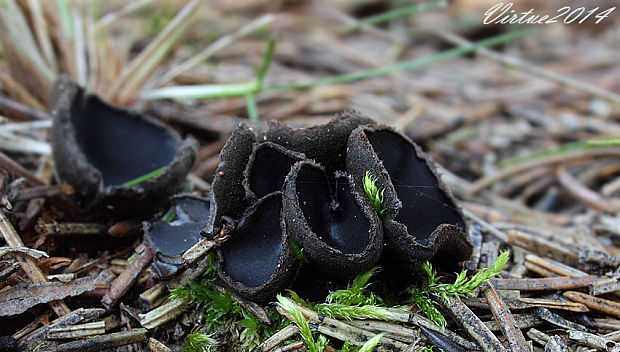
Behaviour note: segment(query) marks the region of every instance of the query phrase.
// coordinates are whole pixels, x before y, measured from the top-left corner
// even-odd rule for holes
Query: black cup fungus
[[[330,179],[321,166],[309,161],[302,161],[295,164],[287,177],[284,196],[284,214],[287,227],[291,234],[304,250],[310,260],[327,273],[350,277],[369,269],[379,260],[383,244],[381,222],[365,195],[360,194],[350,175],[340,172]]]
[[[360,126],[349,137],[347,160],[347,168],[354,176],[355,180],[362,180],[368,170],[377,178],[378,187],[383,187],[386,210],[384,218],[384,236],[387,248],[401,260],[414,265],[430,259],[437,254],[441,255],[440,263],[449,266],[469,258],[473,247],[466,233],[466,223],[451,193],[439,177],[429,156],[423,153],[418,146],[404,136],[385,126]]]
[[[291,284],[300,266],[290,245],[293,238],[311,262],[335,279],[351,278],[374,265],[380,260],[385,242],[390,258],[405,269],[429,259],[446,268],[471,256],[472,245],[466,235],[466,223],[450,192],[440,180],[430,159],[406,137],[355,112],[344,112],[327,124],[299,129],[292,128],[280,123],[270,123],[269,128],[257,135],[243,124],[234,131],[220,154],[221,159],[212,186],[210,219],[204,231],[211,236],[228,237],[219,248],[218,274],[234,291],[250,299],[267,300]],[[382,209],[376,211],[363,188],[366,173],[370,174],[378,189],[383,189]]]
[[[150,223],[146,222],[144,226],[145,238],[146,242],[154,251],[156,255],[156,259],[153,264],[153,267],[159,276],[164,277],[174,274],[182,264],[181,257],[186,251],[202,239],[201,231],[207,223],[207,219],[209,215],[209,201],[205,199],[191,195],[179,195],[171,198],[173,212],[167,214],[163,219]]]
[[[182,140],[176,132],[157,120],[107,104],[96,96],[87,93],[73,81],[63,76],[55,82],[52,93],[53,105],[52,145],[56,174],[60,182],[72,184],[79,193],[80,202],[90,210],[119,216],[136,216],[150,213],[155,208],[167,202],[169,197],[176,192],[195,161],[198,143],[192,136]]]
[[[234,291],[250,299],[258,301],[265,301],[273,298],[277,293],[290,286],[299,268],[299,264],[290,246],[290,241],[285,223],[282,218],[282,192],[275,192],[261,199],[248,209],[228,238],[218,249],[219,260],[218,265],[218,274]]]
[[[263,143],[255,144],[244,174],[243,183],[246,190],[246,199],[253,202],[273,192],[282,191],[285,179],[295,162],[306,159],[304,154],[291,151],[277,144],[266,142]]]
[[[229,219],[239,219],[248,205],[245,199],[245,189],[243,185],[244,173],[254,145],[256,138],[251,129],[246,124],[240,124],[232,133],[220,153],[220,162],[216,170],[214,178],[211,187],[211,210],[209,220],[204,232],[209,236],[213,236],[222,229],[223,223],[223,217]]]
[[[290,150],[305,154],[307,158],[311,159],[319,163],[329,172],[333,172],[339,170],[344,170],[345,166],[345,162],[347,139],[350,134],[357,126],[365,124],[375,124],[374,120],[364,116],[354,111],[347,111],[339,114],[333,119],[327,123],[320,125],[303,128],[292,128],[280,122],[272,122],[263,137],[259,136],[259,140],[272,142],[281,145]]]

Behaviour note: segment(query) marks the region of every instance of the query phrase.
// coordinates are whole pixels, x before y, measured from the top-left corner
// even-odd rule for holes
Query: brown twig
[[[108,308],[113,307],[118,301],[122,297],[138,278],[141,273],[145,270],[150,263],[153,257],[153,252],[146,245],[142,244],[136,248],[136,252],[138,255],[131,263],[124,272],[115,279],[112,283],[109,292],[102,298],[102,304]]]
[[[609,314],[613,316],[620,316],[620,303],[606,299],[589,295],[581,292],[573,291],[568,291],[563,294],[566,298],[576,302],[582,303],[589,307],[590,309],[595,310]]]
[[[585,204],[595,209],[611,213],[615,213],[617,211],[617,207],[605,199],[598,193],[593,191],[585,186],[569,173],[565,167],[559,167],[557,170],[557,178],[559,182],[563,187],[563,188],[576,198],[583,202]]]

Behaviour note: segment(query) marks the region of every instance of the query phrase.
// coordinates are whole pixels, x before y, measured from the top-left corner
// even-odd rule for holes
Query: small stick
[[[548,239],[522,231],[510,229],[506,232],[508,235],[508,244],[519,247],[538,254],[542,256],[551,256],[556,260],[570,266],[579,266],[579,258],[575,251],[570,250],[560,243],[554,242]]]
[[[153,329],[175,318],[191,307],[190,306],[188,297],[184,297],[175,299],[168,302],[144,314],[139,314],[140,324],[147,329]]]
[[[351,320],[346,322],[353,326],[376,333],[385,333],[385,337],[389,337],[389,338],[409,344],[412,344],[418,340],[413,329],[387,322],[370,320]]]
[[[10,173],[17,177],[21,177],[25,179],[27,183],[31,185],[38,186],[45,185],[45,182],[38,177],[27,170],[13,160],[4,153],[0,152],[0,167],[6,170]]]
[[[557,276],[552,272],[542,267],[530,262],[524,262],[524,267],[529,271],[537,274],[543,277],[553,277]],[[514,247],[517,248],[519,247]]]
[[[567,302],[549,299],[527,298],[522,297],[514,299],[508,298],[503,298],[503,302],[511,309],[516,310],[520,310],[534,308],[550,308],[558,310],[563,310],[577,312],[588,312],[589,310],[583,303]],[[489,309],[488,303],[487,303],[485,298],[473,298],[464,298],[463,300],[469,307],[480,309]]]
[[[165,294],[167,290],[166,286],[161,282],[141,293],[139,297],[139,302],[140,306],[147,310],[153,309],[155,307],[160,303],[166,299]]]
[[[606,200],[598,193],[595,192],[588,188],[569,173],[565,167],[559,167],[557,171],[557,178],[562,187],[573,196],[585,204],[595,209],[611,213],[615,213],[617,211],[617,207]]]
[[[41,352],[95,352],[145,341],[147,340],[147,330],[143,328],[136,329],[92,337],[92,338],[75,341],[70,342],[56,346],[52,349],[41,350]]]
[[[245,299],[235,293],[231,293],[231,298],[242,306],[251,313],[262,323],[267,325],[271,325],[271,321],[268,316],[264,309],[259,305],[254,302]],[[228,290],[221,286],[215,284],[215,288],[222,294],[227,294]]]
[[[47,282],[47,277],[32,258],[18,254],[15,258],[19,261],[22,268],[30,280],[34,283],[43,282]],[[12,225],[1,209],[0,211],[0,232],[8,245],[14,247],[24,247],[24,244]],[[61,301],[52,301],[48,303],[52,309],[59,317],[70,313],[71,311],[65,303]],[[0,158],[1,160],[2,153],[0,153]]]
[[[571,291],[566,291],[563,295],[570,300],[585,304],[587,306],[591,309],[606,313],[616,317],[620,316],[620,303],[606,299],[601,298],[589,295],[581,292]]]
[[[290,351],[299,352],[305,352],[306,348],[304,342],[300,341],[296,341],[298,342],[293,342],[287,345],[273,350],[273,352],[292,352]],[[328,348],[326,346],[325,352],[328,352]]]
[[[605,278],[595,282],[590,285],[590,292],[588,292],[592,295],[597,295],[614,292],[620,291],[620,279],[617,277],[613,277],[609,278]]]
[[[147,268],[153,257],[153,253],[145,244],[140,244],[136,249],[137,256],[125,271],[116,278],[112,283],[110,289],[102,299],[102,304],[109,309],[114,306],[117,302],[128,290],[138,278],[143,271]]]
[[[584,331],[588,330],[582,325],[569,321],[565,319],[559,315],[550,311],[546,308],[538,308],[535,312],[541,319],[553,325],[566,329],[570,329]]]
[[[47,332],[46,337],[48,339],[68,339],[85,338],[97,335],[105,334],[105,322],[103,321],[94,322],[70,326],[52,328]]]
[[[39,224],[35,225],[35,230],[40,234],[46,236],[64,236],[87,235],[98,235],[107,234],[108,226],[100,223],[60,223],[51,223]]]
[[[478,348],[474,344],[458,335],[450,330],[441,328],[426,318],[420,315],[414,313],[408,312],[393,308],[386,308],[390,312],[390,316],[386,317],[386,321],[392,321],[410,324],[425,328],[436,333],[442,334],[458,344],[468,350],[473,350]]]
[[[291,337],[299,332],[299,330],[295,324],[290,324],[274,334],[262,343],[258,348],[259,351],[265,352],[270,351],[282,343],[290,339]]]
[[[58,185],[44,185],[25,188],[20,191],[14,201],[18,201],[29,200],[35,198],[46,198],[53,197],[61,195],[69,196],[75,193],[73,186],[66,184],[62,184]]]
[[[617,351],[616,347],[619,345],[615,342],[610,340],[599,336],[581,331],[569,330],[568,333],[568,337],[569,339],[577,342],[582,345],[599,349],[606,351]]]
[[[187,250],[182,256],[182,260],[187,266],[203,256],[218,243],[214,241],[206,238],[203,238],[198,242]]]
[[[582,277],[563,277],[541,278],[506,279],[491,279],[490,281],[497,290],[511,290],[534,291],[559,290],[587,287],[600,278],[596,276],[586,276]]]
[[[491,284],[487,283],[483,283],[482,290],[483,294],[489,304],[491,311],[498,323],[504,336],[505,336],[509,343],[510,350],[514,352],[529,352],[529,349],[525,339],[515,319],[508,308],[503,302]]]
[[[459,299],[451,298],[449,302],[445,302],[444,300],[440,300],[443,307],[448,310],[457,322],[462,325],[469,334],[479,345],[484,352],[498,352],[505,351],[504,347],[497,338],[479,318],[462,302]]]
[[[547,344],[550,339],[550,337],[546,334],[534,328],[532,328],[525,334],[535,342],[543,346]]]
[[[49,330],[54,328],[68,326],[76,324],[82,322],[86,322],[90,320],[99,318],[105,311],[104,309],[100,308],[90,308],[86,309],[82,308],[79,308],[66,315],[56,319],[49,324],[38,329],[27,335],[23,340],[27,342],[38,339],[45,335]]]
[[[527,254],[525,258],[526,262],[530,262],[548,270],[556,274],[563,276],[572,276],[576,277],[581,276],[585,276],[589,275],[585,272],[559,262],[555,261],[551,259],[543,258],[533,254]]]
[[[620,320],[609,318],[593,318],[592,321],[593,325],[599,330],[620,331]]]

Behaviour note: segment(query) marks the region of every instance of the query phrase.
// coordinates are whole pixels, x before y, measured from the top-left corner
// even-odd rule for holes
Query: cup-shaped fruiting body
[[[356,187],[351,176],[338,171],[334,177],[329,177],[321,166],[309,161],[302,161],[295,164],[287,177],[284,196],[284,214],[287,227],[292,236],[303,249],[310,261],[314,263],[326,273],[350,277],[370,268],[379,260],[383,246],[382,222],[368,200]]]
[[[256,140],[255,136],[251,129],[245,124],[240,124],[232,133],[220,153],[220,162],[216,170],[214,178],[211,187],[211,210],[209,219],[204,231],[208,236],[213,236],[222,229],[223,224],[223,218],[228,219],[239,219],[248,205],[245,199],[246,194],[243,184],[244,172]]]
[[[268,129],[263,136],[259,136],[259,140],[272,142],[281,145],[290,150],[305,154],[307,158],[311,159],[319,163],[329,172],[333,172],[339,170],[344,170],[345,166],[346,149],[348,136],[357,126],[365,124],[376,124],[373,120],[354,111],[347,111],[337,115],[335,118],[325,124],[303,128],[292,128],[284,124],[277,122],[271,123]]]
[[[153,267],[159,276],[168,276],[174,274],[182,264],[181,257],[186,251],[202,239],[201,231],[206,224],[210,209],[209,200],[191,195],[179,195],[171,198],[172,206],[170,211],[164,215],[162,219],[152,223],[144,222],[145,239],[148,245],[154,250],[156,257]]]
[[[176,192],[195,161],[197,150],[197,141],[190,137],[184,140],[173,130],[157,120],[107,104],[94,95],[86,93],[83,89],[66,77],[60,77],[53,86],[53,116],[52,143],[56,174],[60,182],[72,184],[78,192],[81,203],[94,212],[102,211],[117,216],[132,216],[151,213],[154,208],[163,204]]]
[[[243,183],[246,190],[246,199],[253,202],[271,193],[283,190],[285,179],[294,164],[298,161],[306,159],[304,154],[291,151],[277,144],[269,142],[262,142],[264,143],[255,144],[244,173]]]
[[[435,262],[451,265],[469,258],[472,250],[472,245],[466,233],[466,223],[450,191],[440,179],[430,158],[416,145],[406,137],[385,126],[359,126],[349,137],[347,157],[347,169],[358,183],[362,181],[368,171],[376,180],[377,187],[384,190],[384,239],[388,248],[399,260],[415,265],[432,258]]]
[[[282,192],[276,192],[262,198],[249,208],[227,240],[219,247],[218,252],[220,259],[218,263],[218,274],[232,289],[241,295],[252,300],[263,301],[271,299],[279,292],[290,286],[300,266],[291,248],[289,236],[287,232],[286,225],[282,218]]]

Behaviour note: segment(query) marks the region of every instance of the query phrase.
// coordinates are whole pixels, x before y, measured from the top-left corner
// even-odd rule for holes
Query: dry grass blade
[[[155,85],[158,86],[163,85],[172,80],[177,76],[211,57],[213,54],[231,44],[237,40],[261,28],[269,25],[276,17],[272,14],[266,14],[250,22],[231,34],[225,35],[219,38],[198,54],[168,71],[168,72],[158,79]]]
[[[135,98],[146,81],[169,52],[172,46],[191,25],[196,18],[197,10],[201,2],[198,0],[192,0],[182,8],[172,21],[159,33],[145,49],[126,66],[118,79],[108,94],[109,100],[122,104],[131,101]]]
[[[52,70],[56,72],[58,70],[58,66],[54,52],[48,29],[41,4],[39,0],[27,0],[28,9],[29,9],[33,24],[34,30],[39,46],[44,57]]]

